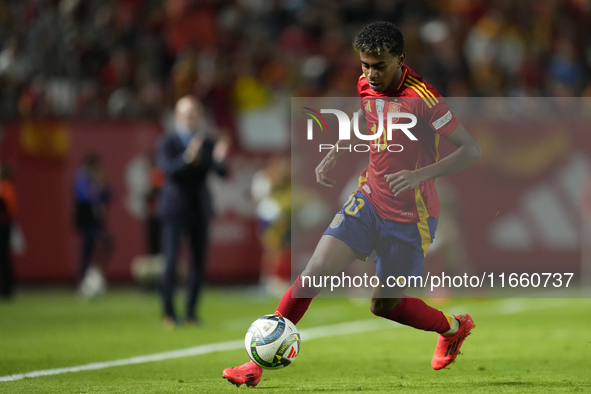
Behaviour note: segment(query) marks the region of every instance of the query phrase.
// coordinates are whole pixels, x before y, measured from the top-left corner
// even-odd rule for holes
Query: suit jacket
[[[213,140],[206,138],[203,143],[200,154],[201,158],[198,165],[187,164],[183,157],[186,147],[176,132],[163,136],[159,143],[157,155],[158,164],[166,177],[160,191],[158,213],[162,221],[172,221],[182,223],[186,223],[197,220],[207,222],[213,215],[213,207],[209,191],[206,183],[209,171],[214,171],[224,177],[227,171],[224,163],[218,163],[214,161],[212,156],[214,144]]]

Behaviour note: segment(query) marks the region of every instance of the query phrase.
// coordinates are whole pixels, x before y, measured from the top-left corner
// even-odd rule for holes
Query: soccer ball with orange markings
[[[266,315],[254,321],[246,333],[245,342],[245,346],[248,354],[254,363],[265,369],[280,369],[286,367],[292,363],[299,353],[301,342],[301,337],[295,325],[286,318],[274,314],[272,315]]]

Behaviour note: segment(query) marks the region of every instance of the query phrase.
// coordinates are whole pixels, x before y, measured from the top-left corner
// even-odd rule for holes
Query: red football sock
[[[429,306],[420,299],[411,297],[404,297],[398,305],[390,311],[377,315],[404,325],[427,331],[434,331],[441,334],[450,330],[450,323],[447,316],[441,311]]]
[[[311,287],[303,287],[301,278],[298,276],[293,284],[286,292],[279,303],[279,304],[275,313],[286,318],[295,324],[297,324],[306,312],[313,298],[319,294],[321,290]]]

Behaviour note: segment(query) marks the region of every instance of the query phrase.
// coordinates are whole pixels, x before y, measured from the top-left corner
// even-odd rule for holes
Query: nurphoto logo
[[[345,112],[337,109],[320,109],[320,113],[308,107],[301,107],[308,111],[302,113],[312,117],[307,122],[307,140],[313,140],[314,132],[314,120],[322,132],[329,129],[326,121],[322,114],[332,114],[337,117],[339,128],[338,140],[351,140],[351,120]],[[386,132],[385,132],[387,140],[391,140],[393,131],[400,130],[412,141],[417,141],[417,138],[409,130],[417,124],[417,119],[415,115],[408,113],[389,111],[387,115]],[[355,112],[353,118],[353,131],[358,139],[365,141],[378,141],[384,133],[384,124],[383,103],[378,103],[378,127],[374,134],[362,134],[359,130],[358,112]],[[399,144],[385,145],[374,142],[374,146],[378,151],[385,150],[392,152],[401,152],[404,148]],[[344,149],[357,152],[368,152],[371,145],[363,144],[346,147],[337,147],[337,149]],[[333,148],[334,144],[319,144],[319,151],[325,149],[329,150]],[[402,118],[410,119],[410,123],[398,123]]]

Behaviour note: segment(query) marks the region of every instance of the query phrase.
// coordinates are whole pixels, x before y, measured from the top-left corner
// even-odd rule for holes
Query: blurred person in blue
[[[160,193],[158,212],[161,220],[163,241],[162,243],[165,260],[165,267],[162,278],[163,322],[166,328],[173,328],[178,322],[174,306],[174,298],[177,268],[182,236],[188,237],[190,252],[190,261],[186,286],[186,301],[185,324],[199,325],[200,321],[196,312],[200,291],[205,278],[204,269],[207,248],[209,224],[213,216],[213,205],[207,185],[207,176],[212,171],[223,177],[227,174],[226,160],[229,148],[229,142],[223,138],[215,140],[205,125],[203,104],[192,96],[184,96],[177,101],[175,108],[175,122],[173,132],[165,135],[159,143],[157,155],[158,163],[164,174],[164,180]]]
[[[102,272],[107,262],[113,248],[113,242],[106,226],[106,218],[107,208],[112,198],[112,193],[107,181],[107,177],[99,157],[93,153],[88,153],[83,158],[81,167],[76,172],[74,182],[75,208],[74,217],[76,227],[81,237],[80,275],[82,279],[80,286],[80,293],[86,297],[95,297],[106,290],[106,282]]]

